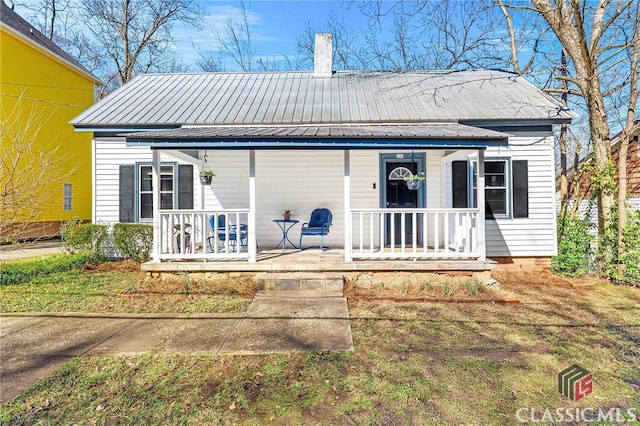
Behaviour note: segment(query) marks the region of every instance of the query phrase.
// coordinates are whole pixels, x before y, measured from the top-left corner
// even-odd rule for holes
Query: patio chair
[[[303,236],[320,236],[320,249],[324,251],[324,246],[323,242],[324,236],[329,234],[330,228],[332,224],[332,214],[330,210],[325,208],[320,208],[312,211],[309,222],[303,224],[301,230],[299,245],[300,249],[302,249],[302,240]]]
[[[221,242],[225,242],[228,235],[228,238],[232,251],[236,251],[237,242],[239,239],[241,251],[246,251],[248,234],[248,229],[246,224],[240,224],[239,226],[231,225],[228,230],[228,234],[227,235],[226,215],[222,214],[217,216],[217,224],[215,215],[209,216],[209,221],[211,229],[214,233],[217,233],[217,239]],[[211,251],[214,252],[214,246],[215,234],[207,238],[207,242]]]

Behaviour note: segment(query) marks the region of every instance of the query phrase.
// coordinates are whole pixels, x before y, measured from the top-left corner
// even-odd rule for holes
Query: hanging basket
[[[200,176],[200,183],[203,185],[210,185],[212,181],[212,177],[207,175],[205,176]]]
[[[420,184],[421,182],[417,180],[412,180],[414,181],[406,181],[407,188],[410,190],[417,190],[420,188]]]

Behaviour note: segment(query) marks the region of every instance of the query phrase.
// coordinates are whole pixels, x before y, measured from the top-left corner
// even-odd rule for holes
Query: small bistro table
[[[287,241],[294,249],[298,247],[289,240],[288,235],[289,230],[296,224],[300,221],[293,219],[284,220],[286,219],[276,219],[272,221],[277,224],[280,228],[282,232],[282,237],[281,241],[277,244],[276,248],[281,247],[284,252]]]

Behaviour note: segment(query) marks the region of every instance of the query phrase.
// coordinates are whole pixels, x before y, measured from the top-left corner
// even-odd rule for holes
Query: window
[[[528,162],[524,160],[495,159],[485,161],[485,210],[487,218],[528,218]],[[452,199],[454,208],[465,208],[470,205],[476,206],[477,192],[477,162],[455,161],[452,164]],[[467,189],[471,183],[472,189],[471,194]]]
[[[70,184],[66,184],[66,182],[63,186],[63,207],[64,211],[71,211],[72,209],[72,185]]]
[[[120,222],[150,222],[153,217],[153,170],[151,165],[147,163],[139,163],[135,165],[131,164],[120,166],[119,183],[119,216]],[[162,164],[160,172],[160,209],[193,209],[193,165]]]
[[[153,217],[153,187],[152,183],[153,177],[152,166],[148,165],[139,165],[138,176],[138,186],[139,190],[138,195],[138,217],[140,221],[150,221]],[[160,176],[160,209],[174,209],[174,188],[175,184],[174,169],[174,165],[162,165]]]
[[[494,216],[498,215],[505,216],[509,215],[508,202],[507,196],[508,192],[507,181],[507,161],[485,161],[485,200],[486,216]],[[476,174],[474,171],[474,197],[476,194]]]

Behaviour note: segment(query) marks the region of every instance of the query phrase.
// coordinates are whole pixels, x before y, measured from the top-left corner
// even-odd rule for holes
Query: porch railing
[[[248,221],[249,209],[225,209],[221,210],[159,210],[159,229],[155,230],[154,238],[159,238],[159,252],[156,256],[161,260],[184,259],[248,259]]]
[[[429,258],[433,259],[464,258],[476,259],[480,257],[478,246],[478,209],[450,209],[412,208],[408,209],[392,208],[375,208],[371,209],[351,209],[351,231],[352,243],[351,254],[354,259],[361,258]]]

